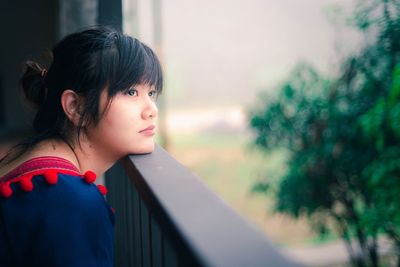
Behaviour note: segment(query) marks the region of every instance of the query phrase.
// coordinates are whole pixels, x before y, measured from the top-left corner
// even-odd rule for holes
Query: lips
[[[138,132],[147,136],[153,136],[155,133],[154,128],[155,130],[155,126],[154,125],[150,125],[150,126]]]

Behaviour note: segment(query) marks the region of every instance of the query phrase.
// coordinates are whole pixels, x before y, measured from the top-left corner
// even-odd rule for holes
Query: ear
[[[78,126],[81,116],[81,111],[83,103],[83,100],[81,96],[80,96],[75,92],[69,89],[68,89],[64,91],[63,92],[61,96],[61,104],[64,111],[64,112],[68,118],[73,124],[74,126]]]

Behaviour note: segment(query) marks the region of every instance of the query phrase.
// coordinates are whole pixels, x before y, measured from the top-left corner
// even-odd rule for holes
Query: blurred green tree
[[[353,266],[380,266],[381,260],[378,254],[378,236],[383,235],[392,241],[397,265],[400,266],[400,2],[387,0],[365,0],[358,3],[351,21],[367,36],[376,36],[373,41],[369,41],[357,55],[349,57],[343,64],[339,75],[334,79],[324,77],[309,65],[302,63],[297,66],[275,96],[264,95],[260,97],[260,105],[254,107],[250,113],[250,127],[255,133],[255,144],[263,149],[273,149],[277,147],[285,147],[290,153],[287,173],[281,180],[276,190],[276,210],[297,217],[304,214],[310,218],[321,234],[332,228],[328,222],[333,222],[333,230],[345,241]],[[254,187],[264,190],[272,188],[267,182],[261,182]],[[357,247],[351,241],[356,240]]]

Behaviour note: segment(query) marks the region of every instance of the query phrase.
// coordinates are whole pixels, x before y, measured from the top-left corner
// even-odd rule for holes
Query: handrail
[[[290,267],[299,266],[283,256],[264,235],[261,231],[241,216],[211,190],[196,176],[178,162],[163,149],[157,145],[153,153],[126,157],[122,162],[124,170],[136,189],[141,202],[139,206],[141,212],[136,212],[136,216],[144,215],[145,219],[140,219],[141,231],[135,231],[147,248],[141,247],[141,252],[142,261],[133,266],[187,266],[228,267],[246,267],[261,266]],[[168,258],[172,252],[172,261],[160,260],[159,257]],[[146,259],[149,255],[153,260]],[[144,239],[142,231],[146,232]],[[156,239],[153,235],[158,235]],[[154,263],[159,261],[159,265]]]

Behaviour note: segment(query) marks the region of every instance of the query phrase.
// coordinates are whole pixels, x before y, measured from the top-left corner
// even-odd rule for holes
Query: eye
[[[128,89],[126,92],[127,95],[132,96],[137,96],[138,95],[138,91],[135,89]]]
[[[148,93],[148,94],[153,100],[157,100],[158,93],[156,92],[158,91],[153,90]]]

